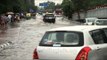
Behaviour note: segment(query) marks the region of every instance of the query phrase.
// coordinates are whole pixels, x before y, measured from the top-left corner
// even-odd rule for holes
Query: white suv
[[[94,23],[94,25],[107,25],[107,19],[96,19]]]
[[[91,17],[89,18],[85,18],[85,23],[83,24],[88,25],[93,25],[93,23],[94,23],[96,19],[97,19],[99,18]]]
[[[38,45],[34,51],[33,58],[35,60],[107,60],[107,26],[68,26],[70,27],[65,27],[53,29],[46,32],[41,41],[39,45],[39,47]]]

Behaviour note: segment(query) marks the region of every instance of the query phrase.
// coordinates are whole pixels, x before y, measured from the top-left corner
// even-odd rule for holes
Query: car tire
[[[55,20],[51,23],[55,24]]]

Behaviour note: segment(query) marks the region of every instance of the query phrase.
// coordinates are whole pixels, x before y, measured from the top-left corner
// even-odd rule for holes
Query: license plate
[[[52,17],[49,17],[49,19],[52,19]]]

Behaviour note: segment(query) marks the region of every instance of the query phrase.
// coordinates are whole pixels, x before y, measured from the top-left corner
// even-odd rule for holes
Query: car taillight
[[[90,47],[84,47],[79,53],[76,58],[76,60],[88,60],[88,54],[91,49]]]
[[[37,49],[35,49],[33,55],[33,59],[39,59],[37,51]]]

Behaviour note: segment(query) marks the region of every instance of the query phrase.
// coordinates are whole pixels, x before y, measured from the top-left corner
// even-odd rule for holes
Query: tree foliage
[[[45,5],[43,11],[46,12],[50,12],[50,13],[54,11],[55,9],[55,3],[50,1],[44,2],[44,3],[48,5],[46,7]]]
[[[35,7],[33,2],[32,1],[30,5],[27,1],[28,0],[3,0],[0,2],[0,6],[1,10],[0,8],[0,13],[4,13],[9,11],[18,12],[22,12],[20,11],[24,12],[29,10],[29,8],[30,8],[34,9],[38,7]],[[35,0],[33,0],[33,1],[34,1]]]
[[[68,17],[68,18],[72,18],[72,14],[74,10],[73,11],[73,7],[74,9],[72,1],[68,0],[63,0],[62,5],[62,9],[64,13],[64,15]]]
[[[77,12],[78,13],[78,19],[80,19],[80,13],[81,11],[87,12],[88,9],[96,7],[96,6],[107,5],[107,0],[63,0],[63,2],[62,2],[62,7],[65,15],[69,17],[69,15],[72,15],[72,13]],[[69,11],[68,9],[70,9]],[[71,11],[72,10],[72,11]],[[70,14],[71,13],[71,14]]]
[[[61,4],[57,4],[56,6],[55,4],[55,9],[59,9],[62,8]]]
[[[49,4],[48,5],[48,6],[44,8],[46,9],[53,9],[54,11],[55,7],[55,3],[50,1],[49,1],[45,3]]]

